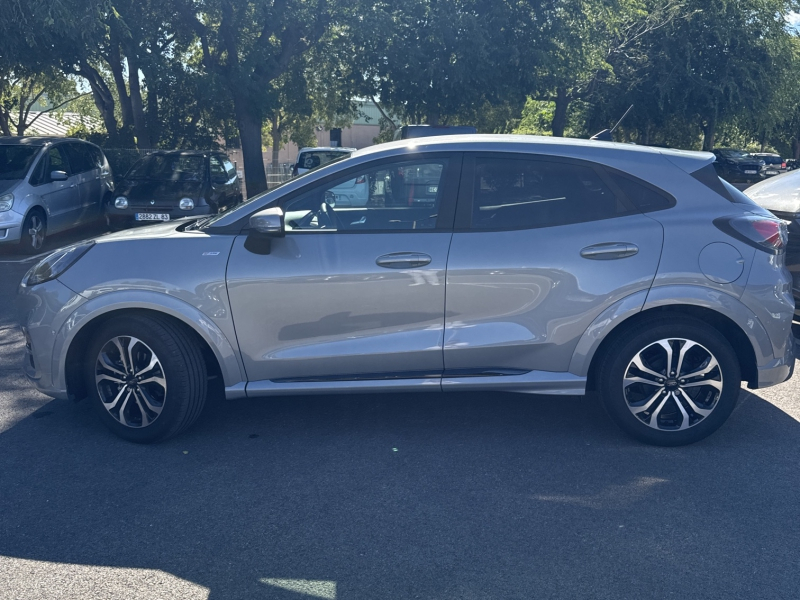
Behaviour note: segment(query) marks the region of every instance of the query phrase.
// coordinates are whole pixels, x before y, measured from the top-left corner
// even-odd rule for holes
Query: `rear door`
[[[446,377],[478,376],[501,373],[520,374],[533,370],[567,372],[575,346],[593,320],[611,304],[638,291],[649,289],[657,269],[663,241],[662,225],[640,212],[609,175],[607,171],[587,162],[523,154],[485,154],[466,157],[455,228],[448,261],[444,359]]]
[[[81,207],[76,216],[76,220],[80,222],[88,222],[99,216],[103,190],[103,183],[101,177],[101,172],[87,144],[79,142],[69,142],[63,145],[66,149],[79,192]]]

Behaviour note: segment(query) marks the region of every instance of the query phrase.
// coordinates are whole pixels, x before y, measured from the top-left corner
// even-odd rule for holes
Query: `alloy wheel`
[[[104,407],[114,419],[123,425],[132,428],[140,428],[149,426],[157,419],[163,410],[167,392],[166,378],[160,361],[152,349],[139,339],[131,336],[119,336],[111,339],[104,345],[98,355],[95,365],[95,380],[100,399]]]
[[[683,338],[667,338],[650,344],[635,355],[626,368],[623,383],[623,392],[627,407],[635,417],[650,427],[662,431],[679,431],[693,427],[708,417],[717,405],[723,389],[723,380],[721,368],[715,356],[703,346],[691,340]]]
[[[43,219],[38,215],[33,213],[30,217],[28,232],[31,242],[31,247],[36,250],[41,249],[44,243],[45,235],[45,229]]]

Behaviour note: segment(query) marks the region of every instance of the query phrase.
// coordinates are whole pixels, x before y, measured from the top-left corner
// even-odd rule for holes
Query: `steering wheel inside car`
[[[298,221],[291,224],[293,228],[302,229],[320,229],[337,230],[338,220],[333,209],[327,202],[322,202],[318,208],[314,210],[310,210],[303,218]],[[313,223],[316,218],[316,224]]]

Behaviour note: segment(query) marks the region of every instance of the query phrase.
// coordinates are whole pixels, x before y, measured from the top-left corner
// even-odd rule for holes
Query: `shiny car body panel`
[[[790,325],[793,306],[789,276],[780,256],[771,256],[726,235],[712,225],[713,217],[748,213],[748,206],[733,204],[688,175],[713,161],[711,154],[658,150],[615,144],[507,136],[456,136],[391,143],[354,153],[351,158],[313,171],[213,219],[205,229],[184,230],[189,221],[166,223],[104,236],[56,281],[20,289],[34,364],[43,371],[28,373],[45,393],[66,396],[66,355],[79,332],[96,318],[115,310],[157,310],[181,320],[208,344],[220,365],[228,397],[397,390],[501,390],[557,394],[583,394],[597,351],[612,332],[640,312],[682,306],[715,310],[738,326],[751,344],[758,374],[753,386],[773,385],[789,377],[794,356]],[[272,242],[270,254],[259,254],[246,247],[248,216],[318,184],[325,184],[374,162],[441,152],[451,156],[475,151],[532,154],[588,161],[635,175],[675,197],[673,207],[586,223],[508,231],[463,231],[445,219],[432,230],[390,232],[291,231]],[[580,254],[584,247],[611,241],[635,245],[639,252],[614,260],[593,262]],[[405,268],[381,268],[375,259],[400,252],[429,256],[429,264]],[[453,203],[463,201],[462,193],[453,191]],[[444,202],[439,211],[456,210]]]

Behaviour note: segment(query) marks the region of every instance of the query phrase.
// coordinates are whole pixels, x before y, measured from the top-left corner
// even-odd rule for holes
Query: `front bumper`
[[[0,243],[15,243],[20,241],[24,216],[17,213],[11,210],[0,212]]]
[[[212,214],[212,207],[205,205],[198,205],[194,208],[190,210],[182,210],[175,206],[164,207],[154,206],[136,206],[123,209],[119,209],[112,205],[107,205],[105,209],[105,215],[111,220],[120,222],[145,223],[155,223],[159,221],[136,221],[134,216],[138,213],[144,213],[169,214],[171,220],[176,220],[187,217],[207,215]]]
[[[63,381],[64,377],[56,377],[58,366],[54,360],[53,351],[57,334],[70,316],[86,299],[71,290],[56,279],[31,287],[21,284],[18,290],[17,305],[18,318],[26,341],[26,354],[23,365],[24,373],[41,393],[55,398],[66,399],[68,395],[66,385],[53,383],[58,380]]]

